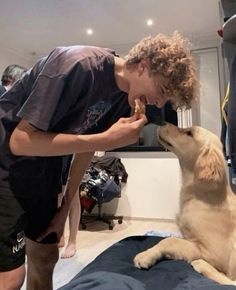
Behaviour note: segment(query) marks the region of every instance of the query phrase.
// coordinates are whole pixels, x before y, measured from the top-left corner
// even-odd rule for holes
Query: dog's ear
[[[195,169],[195,176],[197,180],[203,182],[203,181],[208,182],[220,182],[224,179],[226,178],[226,174],[224,158],[222,153],[220,151],[213,148],[207,148],[203,150],[203,151],[199,156],[196,162]]]

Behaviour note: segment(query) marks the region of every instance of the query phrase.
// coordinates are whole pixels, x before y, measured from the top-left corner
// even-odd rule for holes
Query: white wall
[[[121,198],[115,199],[110,203],[104,204],[103,209],[105,213],[112,213],[116,212],[117,215],[123,215],[127,217],[146,218],[174,219],[178,209],[178,205],[179,193],[181,181],[181,177],[178,160],[172,153],[166,152],[149,152],[143,153],[139,152],[125,153],[119,152],[121,153],[114,152],[116,153],[107,153],[105,154],[119,157],[124,165],[128,174],[128,181],[122,192]]]
[[[2,46],[0,46],[0,80],[4,70],[8,65],[15,64],[21,65],[27,68],[27,69],[31,67],[32,66],[32,62],[31,59],[26,58],[21,55],[17,54],[16,52],[6,48]]]

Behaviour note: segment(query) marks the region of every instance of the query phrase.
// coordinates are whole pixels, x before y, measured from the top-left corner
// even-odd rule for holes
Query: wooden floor
[[[53,281],[54,289],[57,289],[68,282],[82,269],[98,255],[107,248],[116,242],[126,237],[136,235],[143,235],[149,231],[163,231],[178,232],[177,228],[174,222],[170,221],[148,220],[124,220],[122,224],[118,224],[116,220],[114,230],[109,230],[107,225],[103,223],[98,221],[88,225],[86,230],[78,231],[77,244],[78,251],[74,257],[67,259],[59,259],[54,272],[54,279]],[[67,240],[68,234],[68,225],[67,223],[65,234]],[[25,290],[25,285],[21,288]]]

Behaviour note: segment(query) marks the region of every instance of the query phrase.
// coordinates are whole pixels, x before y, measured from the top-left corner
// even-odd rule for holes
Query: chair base
[[[98,214],[89,214],[91,215],[86,214],[81,216],[80,224],[82,229],[85,230],[87,226],[85,225],[93,221],[101,221],[107,224],[108,224],[109,231],[110,230],[112,230],[114,226],[113,220],[118,220],[118,223],[121,224],[122,224],[123,220],[123,216],[106,215],[101,213],[101,210],[102,206],[98,204]]]

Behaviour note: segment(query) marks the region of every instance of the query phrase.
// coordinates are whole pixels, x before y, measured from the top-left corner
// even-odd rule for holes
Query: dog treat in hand
[[[134,113],[138,115],[143,114],[145,114],[145,106],[143,102],[139,99],[135,99],[135,108]]]

